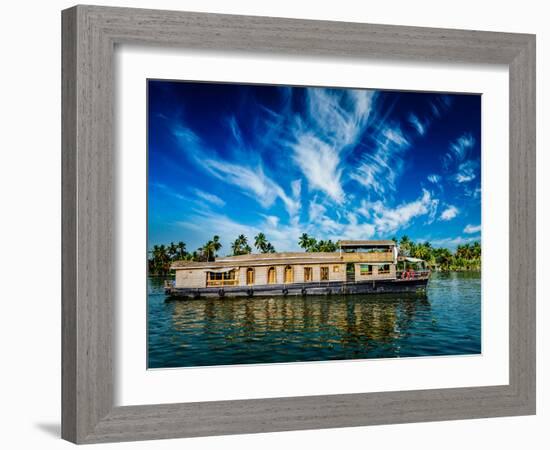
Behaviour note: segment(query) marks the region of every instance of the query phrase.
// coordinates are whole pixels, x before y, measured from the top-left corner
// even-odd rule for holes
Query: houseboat
[[[167,295],[178,298],[225,297],[238,297],[304,295],[409,293],[425,293],[430,274],[423,260],[400,256],[395,242],[391,240],[353,241],[349,240],[339,242],[339,250],[335,252],[297,252],[250,254],[236,256],[218,257],[213,261],[204,262],[176,261],[171,267],[175,272],[175,280],[168,281],[165,285],[165,291]]]

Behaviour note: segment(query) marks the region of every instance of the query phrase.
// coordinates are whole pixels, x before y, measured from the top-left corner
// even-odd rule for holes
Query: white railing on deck
[[[430,274],[430,270],[408,270],[404,271],[398,271],[396,274],[397,279],[424,279],[428,278]]]

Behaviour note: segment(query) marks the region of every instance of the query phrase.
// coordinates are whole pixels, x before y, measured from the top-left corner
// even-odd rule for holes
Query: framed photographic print
[[[200,436],[528,414],[535,413],[535,38],[530,35],[84,6],[63,11],[63,438],[79,443]]]

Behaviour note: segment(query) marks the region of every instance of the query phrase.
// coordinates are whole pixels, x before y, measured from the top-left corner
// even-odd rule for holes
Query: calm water
[[[446,355],[478,354],[481,350],[481,281],[479,273],[459,273],[443,274],[435,273],[430,281],[426,297],[373,296],[290,297],[239,299],[212,299],[165,301],[161,279],[148,279],[148,366],[152,368],[353,359]]]

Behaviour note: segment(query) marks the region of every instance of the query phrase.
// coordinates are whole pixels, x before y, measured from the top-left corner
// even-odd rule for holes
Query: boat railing
[[[207,283],[207,287],[211,287],[230,286],[234,286],[238,285],[239,281],[238,279],[230,279],[226,280],[208,280]]]
[[[429,278],[431,271],[429,270],[405,270],[403,271],[398,271],[396,274],[396,278],[399,279],[425,279]]]

